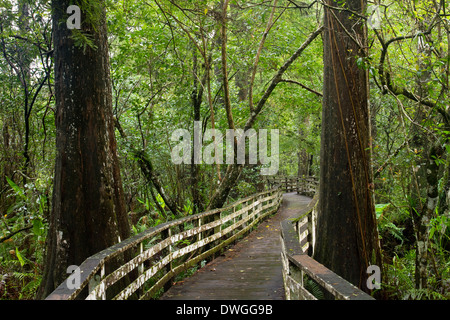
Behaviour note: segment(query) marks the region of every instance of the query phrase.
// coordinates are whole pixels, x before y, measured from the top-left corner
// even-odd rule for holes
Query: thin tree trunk
[[[194,121],[201,121],[201,103],[202,103],[204,80],[199,86],[198,75],[198,67],[197,50],[194,46],[193,51],[193,77],[194,81],[193,86],[194,88],[191,94],[192,106],[193,104]],[[202,212],[203,210],[203,204],[201,200],[200,188],[199,183],[200,175],[199,166],[194,163],[195,152],[192,147],[191,164],[191,190],[193,201],[193,213]],[[205,76],[208,71],[210,70],[205,70]]]
[[[415,165],[412,171],[411,199],[411,214],[416,234],[416,249],[415,284],[418,289],[427,287],[428,270],[427,266],[429,258],[428,252],[429,232],[429,223],[436,206],[433,199],[436,191],[436,198],[437,200],[438,177],[437,178],[439,166],[435,164],[436,157],[440,151],[434,147],[430,147],[430,140],[427,134],[423,131],[421,127],[413,123],[412,126],[412,139],[411,146],[419,152],[415,160]],[[418,67],[421,73],[417,78],[417,95],[425,99],[428,95],[430,76],[431,50],[426,41],[426,36],[418,36]],[[420,123],[426,119],[427,115],[423,105],[418,103],[414,123]],[[425,33],[425,21],[418,20],[419,30]]]
[[[416,288],[427,288],[429,254],[429,250],[430,221],[433,218],[438,201],[439,195],[438,189],[439,171],[439,165],[436,159],[440,159],[443,153],[443,149],[439,146],[433,146],[430,151],[428,157],[428,163],[426,167],[426,176],[427,184],[426,193],[427,193],[424,207],[420,212],[413,214],[416,231],[416,263],[415,272]]]

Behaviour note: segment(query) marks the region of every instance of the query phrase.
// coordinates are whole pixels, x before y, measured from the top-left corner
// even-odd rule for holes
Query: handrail
[[[286,176],[269,176],[265,178],[267,183],[271,188],[276,187],[283,188],[286,192],[290,192],[297,191],[297,193],[303,194],[311,197],[314,195],[316,186],[318,183],[318,178],[311,176],[290,176],[292,177]]]
[[[112,299],[127,299],[137,293],[139,299],[151,299],[162,289],[170,285],[173,278],[180,273],[208,258],[246,233],[261,220],[277,211],[281,203],[282,193],[280,189],[271,189],[237,201],[225,207],[193,215],[158,225],[108,248],[86,259],[79,267],[80,275],[79,286],[75,288],[69,285],[70,277],[60,284],[45,300],[105,299],[111,295],[111,287],[127,275],[132,278],[124,288],[120,288],[113,293]],[[123,259],[125,252],[133,254],[133,258],[115,270],[107,271],[112,266],[107,263],[119,258]]]
[[[51,300],[98,299],[125,299],[129,298],[150,299],[155,297],[159,291],[168,288],[175,276],[215,254],[251,230],[259,221],[276,212],[281,204],[283,189],[288,192],[295,190],[300,194],[312,196],[318,184],[317,179],[313,177],[275,177],[267,180],[268,184],[276,188],[253,195],[235,202],[225,207],[185,217],[158,225],[108,248],[86,259],[79,267],[80,285],[75,288],[69,285],[70,277],[58,286],[46,299]],[[337,299],[353,300],[357,299],[374,300],[371,296],[360,290],[310,257],[313,253],[318,197],[316,195],[306,208],[296,215],[281,222],[281,233],[283,276],[286,299],[317,299],[307,288],[304,279],[308,277]],[[114,270],[110,270],[109,262],[122,258],[126,252],[131,253],[133,257]],[[112,287],[127,275],[132,279],[117,290]],[[115,291],[111,297],[110,288]]]
[[[317,213],[317,206],[319,199],[317,192],[313,199],[306,208],[302,210],[294,216],[287,219],[281,222],[281,241],[282,247],[281,258],[283,265],[283,279],[285,290],[285,295],[287,300],[317,300],[318,298],[310,292],[307,287],[307,283],[315,283],[334,298],[340,300],[373,300],[375,299],[327,268],[312,258],[314,252],[315,236]],[[311,185],[303,189],[298,189],[298,193],[311,196]],[[318,187],[318,183],[315,183],[314,190]],[[309,182],[315,181],[315,179],[310,179]],[[309,282],[305,281],[307,278]]]

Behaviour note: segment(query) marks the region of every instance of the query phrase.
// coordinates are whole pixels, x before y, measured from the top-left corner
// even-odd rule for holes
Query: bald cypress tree
[[[88,257],[128,237],[130,232],[126,214],[114,133],[106,22],[106,15],[103,0],[94,0],[89,2],[89,7],[81,9],[81,29],[69,30],[66,23],[69,15],[65,12],[72,3],[68,0],[52,0],[55,79],[56,119],[56,143],[57,153],[54,177],[54,185],[44,273],[39,293],[41,298],[45,297],[55,289],[68,275],[66,271],[69,265],[79,265]]]
[[[357,0],[341,1],[326,0],[323,40],[324,44],[324,80],[322,126],[320,192],[317,239],[314,255],[317,260],[350,282],[366,291],[367,270],[368,265],[377,265],[382,268],[372,191],[371,155],[370,148],[370,132],[368,100],[368,74],[362,65],[366,55],[367,41],[365,22],[361,17],[365,12],[366,1]]]

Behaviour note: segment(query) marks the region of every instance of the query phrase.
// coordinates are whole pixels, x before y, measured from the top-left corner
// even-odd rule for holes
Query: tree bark
[[[153,169],[153,165],[147,154],[142,150],[132,150],[132,152],[136,158],[140,166],[142,172],[147,180],[153,185],[160,195],[164,202],[172,213],[176,216],[182,211],[178,206],[176,201],[167,195],[157,174]]]
[[[382,268],[381,258],[372,193],[372,177],[370,162],[370,130],[368,102],[368,71],[357,66],[357,59],[364,57],[367,40],[365,24],[349,11],[363,13],[366,5],[366,1],[354,0],[346,1],[344,7],[340,6],[341,1],[328,0],[325,11],[324,36],[324,76],[321,147],[320,199],[319,204],[317,241],[315,251],[315,258],[345,279],[367,292],[369,291],[366,285],[368,266],[374,264]],[[339,6],[339,10],[332,9]]]
[[[438,175],[439,165],[434,161],[442,156],[441,149],[434,147],[430,147],[433,143],[429,136],[418,125],[412,124],[411,133],[412,131],[411,146],[419,153],[415,159],[415,165],[412,171],[411,192],[410,196],[411,202],[410,212],[416,233],[416,251],[415,280],[416,288],[421,289],[427,288],[428,270],[428,263],[429,257],[428,253],[429,233],[429,222],[433,215],[437,202],[438,185]],[[427,45],[426,36],[419,36],[417,50],[419,75],[417,77],[417,96],[427,99],[430,85],[431,55],[431,48]],[[427,117],[426,111],[423,105],[417,103],[417,108],[414,121],[421,124]],[[417,20],[420,32],[426,32],[425,27],[425,21]],[[427,17],[426,21],[432,18]]]
[[[426,168],[426,179],[427,183],[426,192],[426,200],[422,209],[418,212],[412,212],[413,219],[416,230],[416,259],[415,274],[416,288],[421,289],[427,288],[428,270],[429,255],[430,229],[430,222],[434,215],[436,207],[438,202],[439,196],[438,184],[439,180],[439,165],[437,160],[442,158],[443,150],[438,143],[437,145],[432,147],[428,156]]]
[[[191,98],[193,107],[193,115],[194,121],[201,121],[201,107],[203,96],[205,82],[208,80],[209,69],[205,68],[205,72],[202,80],[200,85],[198,79],[198,62],[196,48],[193,48],[193,90],[191,94]],[[204,208],[200,190],[200,173],[199,166],[194,163],[195,153],[192,147],[191,162],[191,190],[193,202],[193,213],[197,213],[202,212]],[[209,63],[205,63],[205,65],[209,65]],[[212,118],[215,117],[211,113]],[[194,126],[193,129],[194,132]]]
[[[72,37],[72,31],[66,27],[67,14],[66,9],[72,2],[68,0],[53,0],[52,4],[55,71],[56,125],[57,134],[56,139],[57,154],[55,167],[52,209],[50,217],[44,275],[38,295],[43,298],[52,292],[68,275],[66,271],[69,265],[79,265],[88,257],[128,237],[130,233],[125,207],[114,133],[106,22],[106,16],[103,0],[95,3],[102,6],[99,23],[95,27],[87,23],[82,23],[84,33],[90,35],[96,48],[75,46]],[[82,8],[82,22],[86,16]]]

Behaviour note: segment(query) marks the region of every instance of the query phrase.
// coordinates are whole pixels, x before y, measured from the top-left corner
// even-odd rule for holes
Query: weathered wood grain
[[[119,280],[137,270],[137,276],[113,299],[127,299],[137,292],[140,299],[151,299],[163,288],[168,289],[175,276],[186,270],[215,255],[228,246],[251,231],[264,219],[278,211],[281,203],[283,191],[293,191],[308,196],[313,196],[317,186],[317,178],[287,178],[283,177],[268,180],[268,184],[276,188],[237,201],[225,207],[170,221],[149,229],[100,252],[87,259],[80,267],[81,283],[80,288],[68,289],[67,280],[60,285],[47,299],[69,300],[83,298],[79,295],[88,288],[89,293],[86,299],[105,299],[108,288],[116,284]],[[281,259],[281,277],[285,292],[286,299],[317,299],[303,286],[303,276],[307,275],[337,299],[351,300],[372,298],[329,270],[307,255],[312,253],[315,236],[316,209],[318,198],[314,198],[304,209],[304,204],[292,205],[284,210],[292,210],[289,214],[290,218],[280,222],[280,250],[277,254]],[[117,269],[105,274],[109,262],[128,250],[134,250],[135,256]],[[144,249],[144,242],[152,240],[152,245]],[[264,261],[252,260],[255,266]],[[150,279],[154,285],[147,285]]]
[[[316,231],[315,226],[318,197],[314,198],[305,209],[299,211],[292,217],[281,222],[281,233],[282,251],[281,255],[283,267],[283,278],[286,295],[286,299],[291,300],[317,300],[305,287],[303,283],[303,277],[306,275],[334,297],[339,300],[373,300],[375,299],[339,276],[309,256],[314,246],[315,236]],[[314,180],[310,180],[305,187],[298,192],[308,195],[314,194],[315,190]]]
[[[104,250],[89,258],[80,266],[81,276],[81,287],[74,289],[69,289],[66,282],[62,283],[47,299],[74,299],[78,298],[83,289],[89,286],[89,294],[85,299],[105,299],[107,289],[134,270],[138,269],[138,276],[113,299],[126,299],[147,283],[151,278],[156,283],[142,296],[148,299],[179,273],[209,257],[248,232],[263,218],[275,212],[280,205],[282,193],[281,189],[272,189],[237,201],[226,207],[201,213],[165,223],[145,231]],[[127,250],[136,250],[140,248],[136,256],[108,274],[103,274],[107,263]],[[143,243],[153,238],[157,242],[145,251],[143,248]],[[195,224],[193,228],[179,232],[180,227],[188,223]],[[189,258],[176,266],[176,261],[190,254]],[[93,278],[101,271],[100,280]],[[155,278],[161,271],[166,271],[156,279]]]
[[[161,299],[166,300],[251,300],[284,299],[282,263],[280,258],[281,246],[279,235],[280,230],[279,223],[293,213],[291,207],[297,208],[307,206],[309,198],[299,196],[295,193],[283,194],[282,205],[276,214],[268,216],[262,223],[258,223],[256,229],[243,239],[230,247],[220,256],[207,264],[190,277],[179,282],[163,295]]]

